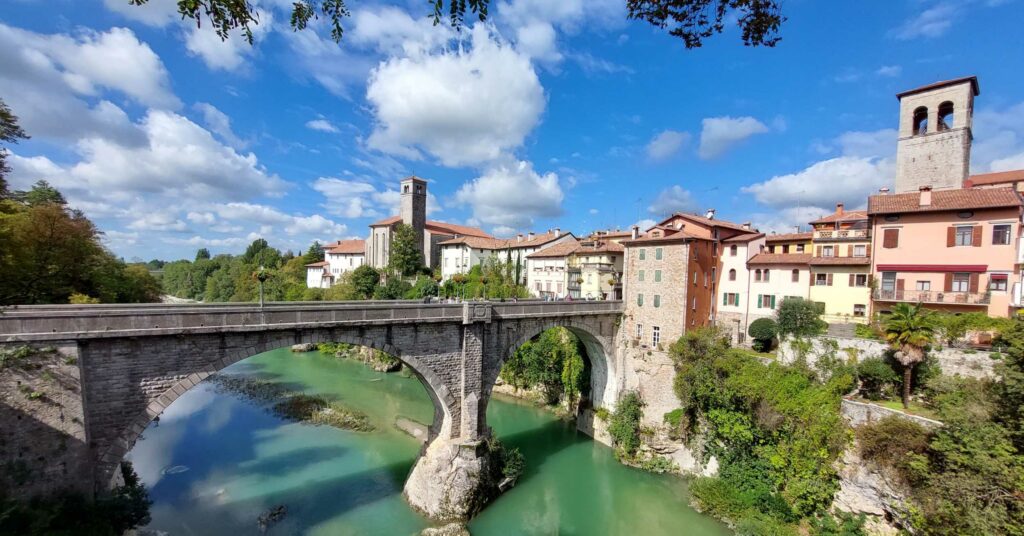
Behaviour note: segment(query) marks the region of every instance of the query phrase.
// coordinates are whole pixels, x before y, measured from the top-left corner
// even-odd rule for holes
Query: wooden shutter
[[[955,237],[956,231],[955,227],[951,226],[947,228],[947,242],[946,247],[954,247],[955,243]]]
[[[969,279],[969,293],[977,293],[979,289],[979,282],[980,276],[976,273],[971,273]],[[980,229],[980,226],[974,228],[976,229]]]
[[[897,279],[896,282],[896,290],[899,291],[903,291],[905,288],[905,280],[903,279]]]
[[[873,281],[873,274],[868,274],[867,279],[867,285],[870,287],[872,285]]]
[[[816,276],[814,272],[810,272],[810,286],[814,286],[815,284],[815,278]]]
[[[853,255],[853,246],[851,245],[847,245],[846,250],[846,257],[852,257]]]
[[[832,273],[828,273],[826,277],[826,285],[828,286],[832,286],[833,282],[833,275]]]
[[[899,229],[885,229],[883,235],[883,248],[891,249],[898,247]]]
[[[972,247],[980,247],[982,244],[982,225],[978,225],[973,227],[972,232],[973,232],[972,239]]]
[[[817,246],[816,249],[816,255],[814,256],[821,257],[822,255],[822,246]]]
[[[849,284],[847,284],[851,287],[855,286],[855,274],[851,274],[853,273],[849,274]]]
[[[944,283],[944,292],[948,292],[952,291],[953,279],[953,273],[946,273]]]

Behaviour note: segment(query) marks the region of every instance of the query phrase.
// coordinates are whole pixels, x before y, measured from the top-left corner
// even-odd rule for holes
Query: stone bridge
[[[579,302],[494,302],[429,304],[405,302],[333,302],[256,304],[23,306],[0,309],[0,345],[55,346],[77,366],[78,396],[67,408],[80,408],[80,417],[60,415],[60,420],[79,418],[80,429],[69,433],[80,444],[77,459],[73,447],[62,464],[63,479],[83,489],[107,490],[115,477],[117,466],[149,423],[181,395],[208,376],[236,362],[259,353],[295,344],[335,341],[371,347],[396,356],[422,381],[435,406],[430,436],[405,485],[405,497],[416,508],[436,520],[466,518],[482,507],[477,497],[488,495],[479,488],[488,467],[486,408],[502,364],[520,345],[548,328],[562,325],[580,337],[586,348],[592,371],[591,399],[596,406],[613,404],[619,387],[613,344],[622,308],[621,301]]]

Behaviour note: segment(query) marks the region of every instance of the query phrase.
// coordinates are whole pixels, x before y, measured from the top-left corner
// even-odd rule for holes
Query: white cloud
[[[342,98],[349,98],[349,85],[365,83],[368,74],[377,62],[373,58],[353,52],[349,47],[341,46],[329,38],[323,37],[319,32],[320,25],[314,23],[304,31],[283,33],[293,59],[287,66],[295,77],[301,79],[312,79],[331,93]]]
[[[129,4],[128,0],[103,0],[106,8],[123,16],[128,19],[152,26],[163,27],[180,19],[176,0],[149,0],[146,4],[139,6]]]
[[[592,208],[588,211],[590,215],[595,215],[599,213],[599,210],[595,208]]]
[[[259,10],[260,19],[258,24],[249,24],[253,37],[253,44],[248,43],[243,32],[237,29],[230,32],[227,39],[221,39],[210,24],[198,25],[189,25],[186,31],[185,46],[189,53],[200,58],[209,69],[214,70],[236,71],[241,68],[248,57],[256,53],[259,42],[263,40],[273,27],[273,16],[271,10]]]
[[[261,224],[280,224],[290,221],[290,217],[275,208],[264,205],[242,202],[235,202],[231,203],[219,204],[213,208],[220,217],[225,220],[235,221],[239,220]]]
[[[149,231],[177,231],[179,232],[188,230],[187,224],[181,220],[171,211],[152,211],[144,214],[140,217],[129,223],[127,227],[134,230]]]
[[[660,192],[657,198],[648,209],[650,213],[664,217],[676,212],[693,212],[697,207],[696,200],[693,198],[692,193],[678,185],[674,185]]]
[[[345,34],[346,41],[356,46],[371,48],[385,54],[403,54],[408,55],[436,49],[454,36],[454,32],[446,25],[442,24],[435,26],[432,19],[428,17],[412,18],[406,11],[394,6],[384,6],[376,10],[362,9],[355,12],[352,17],[352,29]]]
[[[648,157],[653,160],[664,160],[673,156],[689,142],[691,135],[687,132],[681,132],[667,129],[659,133],[647,144],[646,149]]]
[[[319,119],[311,120],[306,122],[305,126],[310,129],[323,132],[334,133],[340,132],[338,128],[326,119],[321,118]]]
[[[420,158],[422,149],[436,157],[443,165],[452,166],[479,164],[494,160],[506,152],[520,146],[528,134],[538,123],[545,104],[543,89],[528,59],[500,41],[483,25],[476,25],[471,32],[471,48],[445,51],[441,54],[389,59],[373,71],[366,94],[375,115],[375,129],[368,139],[368,146],[390,154],[411,158]]]
[[[895,155],[897,140],[897,133],[895,129],[882,129],[877,131],[850,131],[842,134],[836,138],[835,144],[839,146],[842,155],[860,157],[886,157]]]
[[[943,2],[923,11],[906,21],[900,26],[890,31],[888,35],[900,40],[910,40],[920,38],[933,38],[941,36],[959,19],[958,14],[961,7],[951,2]]]
[[[233,132],[230,118],[224,113],[212,105],[207,103],[200,102],[193,106],[202,113],[204,123],[209,130],[219,135],[224,142],[236,149],[242,149],[249,145],[247,141],[240,138]]]
[[[773,177],[763,182],[744,187],[740,191],[752,194],[759,203],[774,207],[788,207],[799,205],[826,207],[836,202],[844,202],[851,207],[865,204],[867,196],[882,187],[891,185],[895,172],[893,159],[849,156],[841,156],[815,163],[805,169],[795,173]]]
[[[200,224],[210,225],[215,223],[216,219],[215,214],[208,212],[189,212],[187,215],[187,219],[192,222]]]
[[[635,223],[636,226],[638,226],[640,231],[645,232],[654,226],[659,222],[652,219],[646,218],[648,219],[642,219]]]
[[[338,224],[319,215],[313,215],[304,217],[294,217],[291,223],[285,227],[285,232],[290,235],[310,235],[328,237],[335,237],[347,234],[347,227],[342,224]]]
[[[374,217],[375,218],[393,214],[398,211],[400,202],[400,193],[394,189],[378,190],[376,186],[364,180],[346,180],[329,177],[321,177],[313,183],[312,188],[322,194],[326,199],[322,206],[330,213],[347,218]],[[441,209],[433,193],[428,192],[427,205],[427,214],[433,214]]]
[[[898,65],[881,66],[876,72],[877,76],[888,77],[895,77],[899,76],[902,72],[902,67]]]
[[[979,173],[991,171],[1004,171],[1024,168],[1024,101],[1002,109],[992,108],[983,108],[976,111],[973,121],[975,140],[972,150],[972,172]]]
[[[561,204],[564,196],[556,173],[538,174],[529,162],[517,161],[499,163],[487,168],[481,176],[465,184],[457,191],[455,198],[457,203],[471,207],[474,219],[485,224],[500,225],[521,229],[531,226],[535,218],[558,217],[562,212]]]
[[[769,132],[768,127],[753,117],[741,117],[735,118],[726,116],[703,119],[698,154],[702,159],[712,159],[720,156],[729,150],[732,146],[753,135]]]
[[[819,218],[832,211],[818,207],[804,206],[787,208],[767,213],[754,213],[749,216],[753,222],[753,227],[764,233],[791,233],[797,231],[797,228],[806,229],[809,222]]]

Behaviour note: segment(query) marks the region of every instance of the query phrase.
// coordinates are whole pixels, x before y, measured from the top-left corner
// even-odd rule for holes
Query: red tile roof
[[[723,242],[727,243],[740,242],[748,242],[765,236],[765,233],[748,233],[734,236],[723,240]]]
[[[620,253],[624,252],[624,246],[620,243],[608,240],[610,241],[601,241],[582,243],[580,247],[576,252],[577,254],[600,253]]]
[[[870,258],[866,257],[814,257],[810,260],[809,264],[813,266],[851,266],[870,265]]]
[[[882,214],[945,211],[975,209],[1012,207],[1020,207],[1022,203],[1018,194],[1011,188],[973,188],[971,189],[941,190],[931,191],[931,203],[922,207],[919,202],[921,193],[917,192],[869,196],[868,203],[868,214]]]
[[[329,265],[330,264],[326,261],[321,261],[317,262],[304,265],[307,267],[325,267]]]
[[[663,223],[677,216],[682,217],[691,221],[710,227],[721,227],[746,232],[756,231],[757,230],[745,227],[743,225],[723,220],[708,218],[694,214],[682,213],[676,213],[662,222]]]
[[[868,215],[866,210],[856,210],[852,211],[845,211],[841,214],[836,212],[810,222],[810,224],[830,223],[839,222],[850,221],[867,220]]]
[[[337,254],[365,254],[365,240],[359,239],[352,239],[350,240],[342,240],[324,247],[326,252]]]
[[[431,220],[427,220],[425,226],[426,230],[440,234],[491,237],[488,233],[479,228],[460,225]],[[402,222],[401,216],[393,216],[371,223],[369,227],[389,226]]]
[[[642,246],[648,244],[666,243],[685,242],[691,240],[710,240],[710,238],[705,236],[700,236],[689,233],[685,231],[678,231],[664,236],[653,236],[649,233],[634,240],[625,240],[620,243],[627,247]]]
[[[781,254],[759,253],[747,261],[747,265],[793,265],[795,264],[804,265],[808,264],[812,257],[810,254]]]
[[[980,89],[976,76],[967,76],[933,83],[912,89],[901,92],[896,95],[898,98],[930,90],[948,86],[960,84],[968,81],[971,83],[974,95],[976,96],[980,94]]]
[[[1011,184],[1017,182],[1024,181],[1024,169],[1016,170],[973,175],[965,181],[964,186],[968,188],[975,186],[999,184]]]
[[[553,232],[549,232],[538,235],[535,235],[533,239],[525,238],[521,241],[516,238],[503,239],[490,237],[464,236],[440,242],[440,245],[451,245],[466,244],[473,248],[482,249],[511,249],[533,247],[541,246],[566,236],[572,236],[572,233],[561,233],[557,235]]]
[[[918,272],[930,273],[953,272],[962,272],[983,273],[987,271],[988,265],[965,265],[943,264],[937,265],[915,264],[880,264],[876,266],[878,271]]]
[[[813,236],[813,232],[802,232],[800,233],[794,233],[774,234],[766,236],[766,242],[770,243],[773,242],[802,241],[811,240]]]
[[[547,258],[564,257],[571,254],[581,247],[579,243],[575,241],[561,243],[542,249],[527,256],[527,258]]]

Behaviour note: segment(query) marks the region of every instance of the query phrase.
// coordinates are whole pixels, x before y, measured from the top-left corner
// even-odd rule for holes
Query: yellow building
[[[569,286],[570,294],[577,298],[588,299],[621,299],[622,288],[621,281],[623,266],[624,247],[616,241],[608,240],[585,240],[573,251],[569,261]]]
[[[811,232],[801,232],[799,233],[775,234],[770,234],[765,237],[765,244],[762,253],[779,254],[798,254],[809,253],[813,237]]]
[[[813,229],[813,246],[810,264],[811,275],[809,299],[824,306],[823,320],[830,323],[867,323],[870,303],[870,257],[871,245],[870,228],[866,211],[845,211],[841,202],[832,214],[811,222]]]

